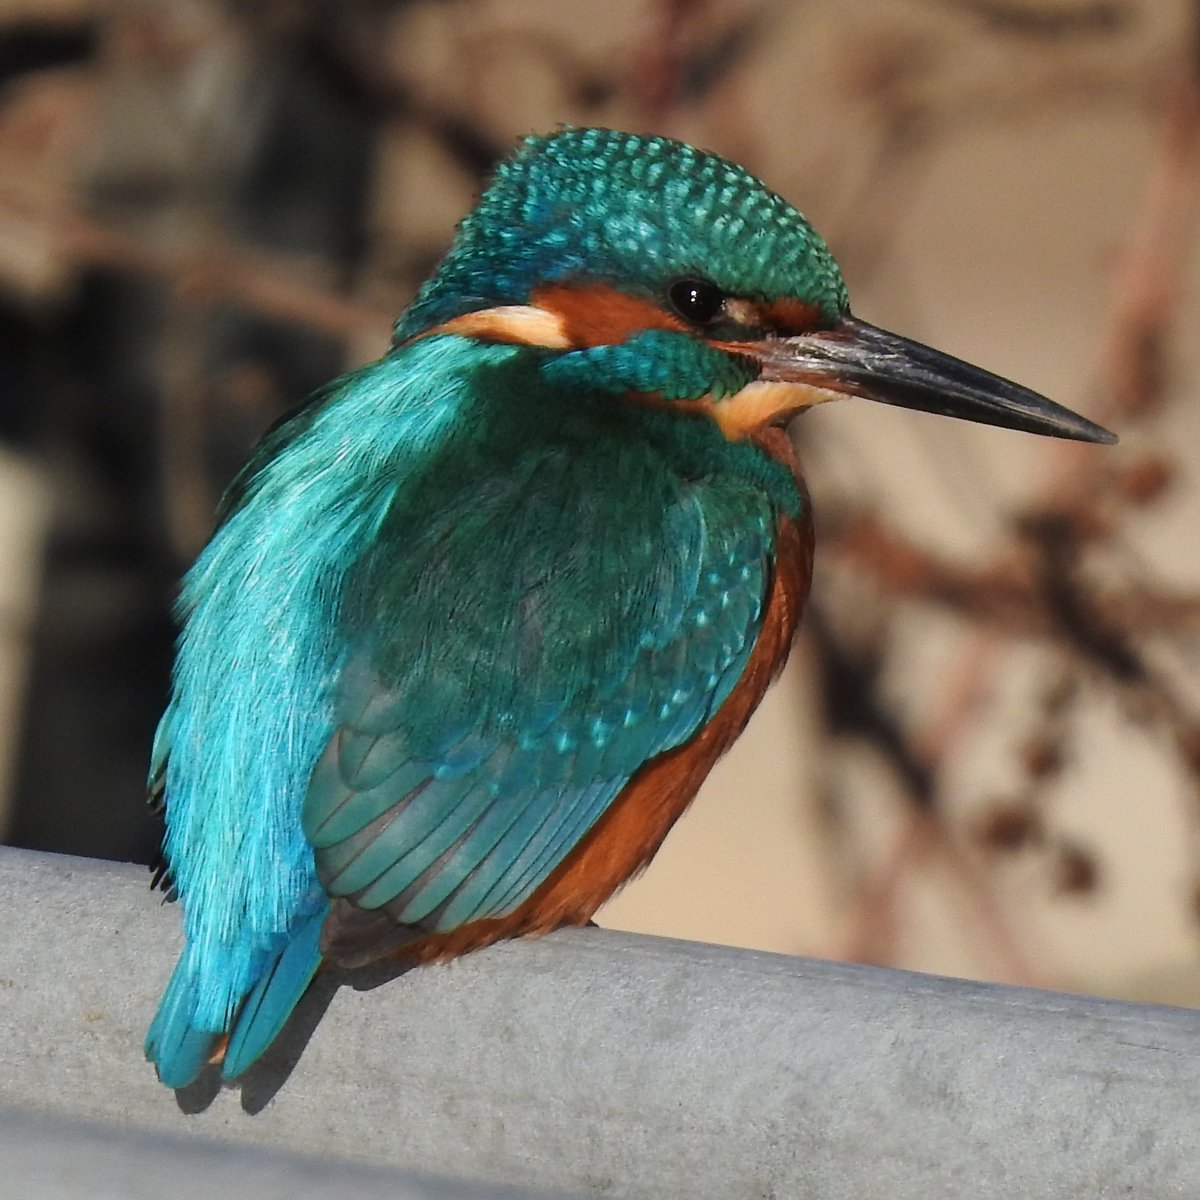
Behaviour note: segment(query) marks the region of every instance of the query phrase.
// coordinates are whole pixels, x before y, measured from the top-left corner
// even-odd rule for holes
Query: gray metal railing
[[[442,967],[418,969],[373,987],[320,978],[282,1042],[237,1090],[200,1083],[177,1096],[158,1085],[139,1045],[178,947],[178,913],[150,894],[141,868],[0,849],[0,1108],[59,1122],[67,1139],[75,1119],[119,1124],[132,1137],[201,1135],[187,1171],[189,1184],[201,1178],[211,1139],[388,1168],[506,1187],[625,1197],[820,1200],[1148,1197],[1200,1197],[1200,1013],[588,930],[498,946]],[[12,1141],[0,1119],[0,1178],[11,1177]]]

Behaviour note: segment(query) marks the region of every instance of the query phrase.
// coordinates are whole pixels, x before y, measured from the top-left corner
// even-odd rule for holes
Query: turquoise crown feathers
[[[849,308],[841,273],[821,237],[794,207],[737,164],[665,137],[635,135],[606,129],[567,127],[549,136],[532,136],[499,168],[476,208],[463,220],[450,251],[395,326],[396,341],[403,340],[462,313],[526,301],[537,284],[576,280],[600,280],[655,300],[672,280],[701,276],[728,293],[770,300],[801,295],[831,321]]]

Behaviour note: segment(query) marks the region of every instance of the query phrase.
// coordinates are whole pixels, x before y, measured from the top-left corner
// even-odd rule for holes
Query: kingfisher
[[[785,426],[806,408],[844,394],[1015,429],[1103,444],[1116,440],[1107,430],[1025,388],[854,317],[832,253],[800,212],[740,166],[677,141],[604,129],[565,128],[528,139],[502,164],[433,275],[398,320],[388,353],[329,385],[269,431],[222,499],[215,533],[185,578],[178,607],[181,631],[170,696],[151,751],[150,795],[165,807],[164,861],[182,909],[185,943],[146,1039],[145,1051],[166,1086],[185,1087],[212,1061],[230,1081],[243,1074],[275,1039],[323,961],[351,969],[385,957],[413,964],[443,961],[500,940],[585,923],[615,890],[646,866],[713,766],[740,733],[787,658],[811,579],[813,540],[810,506]]]

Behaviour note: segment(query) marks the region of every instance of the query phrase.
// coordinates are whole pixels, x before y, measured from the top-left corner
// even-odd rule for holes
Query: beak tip
[[[1068,435],[1076,440],[1099,445],[1116,445],[1119,441],[1118,435],[1103,427],[1084,418],[1080,418],[1081,422],[1080,428]]]

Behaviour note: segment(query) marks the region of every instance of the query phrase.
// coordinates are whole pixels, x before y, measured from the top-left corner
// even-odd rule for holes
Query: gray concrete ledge
[[[552,1200],[547,1193],[469,1184],[383,1168],[360,1167],[341,1160],[233,1145],[199,1136],[151,1132],[0,1109],[0,1193],[12,1200],[540,1200]]]
[[[499,946],[443,967],[420,969],[372,987],[321,980],[281,1047],[236,1090],[203,1082],[177,1095],[161,1088],[140,1055],[141,1038],[178,947],[178,913],[149,894],[143,869],[0,849],[0,1105],[27,1115],[118,1123],[136,1134],[192,1135],[501,1185],[624,1197],[861,1200],[1125,1197],[1200,1197],[1200,1014],[589,930]]]

